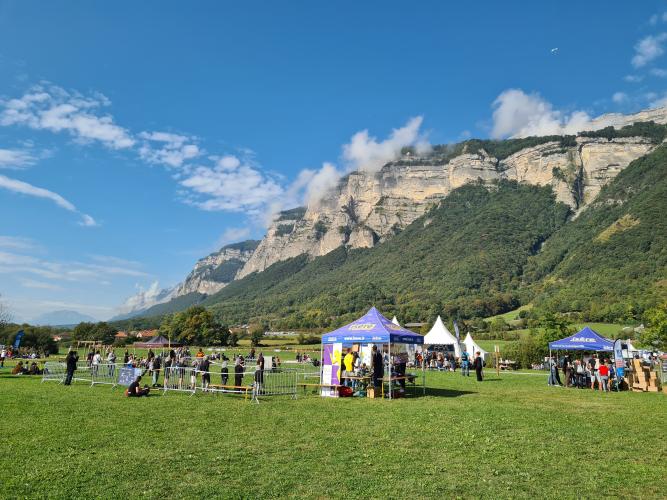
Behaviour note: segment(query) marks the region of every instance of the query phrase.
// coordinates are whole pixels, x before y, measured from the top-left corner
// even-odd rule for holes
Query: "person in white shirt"
[[[0,368],[2,368],[4,367],[5,357],[6,359],[7,352],[5,348],[3,348],[0,352]]]
[[[99,366],[101,362],[101,356],[99,352],[100,351],[96,351],[92,359],[92,369],[94,374],[97,374]]]

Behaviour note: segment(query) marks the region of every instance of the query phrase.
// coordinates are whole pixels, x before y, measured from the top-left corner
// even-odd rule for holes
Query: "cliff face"
[[[193,269],[183,282],[176,286],[169,296],[173,298],[195,292],[208,295],[216,293],[233,280],[238,272],[251,257],[260,241],[249,240],[223,247],[219,250],[199,260]]]
[[[558,200],[570,205],[575,211],[580,210],[596,197],[602,187],[632,161],[650,152],[655,146],[649,139],[641,137],[607,139],[601,138],[577,137],[575,142],[565,147],[558,141],[548,142],[523,149],[501,160],[488,154],[483,150],[473,153],[465,152],[443,163],[428,157],[405,157],[398,161],[386,165],[378,172],[353,172],[346,177],[315,206],[309,206],[305,212],[291,211],[279,217],[272,225],[254,253],[236,275],[237,279],[254,272],[263,270],[272,264],[304,253],[314,257],[323,255],[342,245],[354,248],[371,247],[389,238],[420,216],[432,205],[456,188],[479,179],[487,183],[501,179],[515,180],[531,184],[552,186]]]

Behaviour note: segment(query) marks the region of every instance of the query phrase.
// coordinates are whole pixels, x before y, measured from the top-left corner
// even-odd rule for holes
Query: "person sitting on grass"
[[[127,392],[128,397],[136,397],[149,396],[150,388],[146,385],[141,389],[140,382],[143,377],[138,376],[134,382],[129,385]]]
[[[12,370],[12,375],[21,375],[27,373],[27,371],[23,366],[23,362],[19,361]]]

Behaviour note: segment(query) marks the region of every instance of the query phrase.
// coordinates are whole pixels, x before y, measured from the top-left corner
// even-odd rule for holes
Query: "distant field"
[[[256,405],[235,396],[169,394],[134,400],[124,398],[120,390],[78,384],[71,387],[40,382],[39,378],[11,376],[0,370],[0,395],[2,448],[0,471],[3,497],[97,497],[200,498],[213,496],[236,497],[461,497],[597,497],[602,492],[615,497],[662,498],[667,474],[667,398],[663,394],[635,393],[603,394],[582,390],[547,388],[545,375],[490,374],[484,383],[449,373],[428,373],[428,397],[390,401],[346,399],[331,400],[313,396],[268,400]],[[634,422],[625,429],[622,422]]]

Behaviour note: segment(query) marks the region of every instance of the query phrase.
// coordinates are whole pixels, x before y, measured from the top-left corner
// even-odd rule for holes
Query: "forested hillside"
[[[530,260],[526,270],[526,281],[533,284],[536,306],[549,312],[581,312],[586,319],[599,321],[638,320],[645,309],[653,306],[663,297],[667,297],[667,147],[663,146],[650,154],[635,161],[602,190],[596,201],[575,220],[565,226],[550,239],[539,254]]]
[[[204,301],[228,322],[240,322],[255,318],[274,319],[280,327],[324,327],[341,322],[374,304],[386,311],[392,311],[406,320],[417,320],[438,313],[466,317],[491,315],[516,307],[521,302],[519,286],[524,265],[550,235],[565,223],[570,209],[556,202],[549,188],[522,185],[512,182],[500,182],[491,190],[480,184],[467,185],[456,190],[437,207],[389,241],[373,249],[351,250],[340,248],[309,263],[304,255],[275,265],[261,273],[255,273],[230,285]]]

